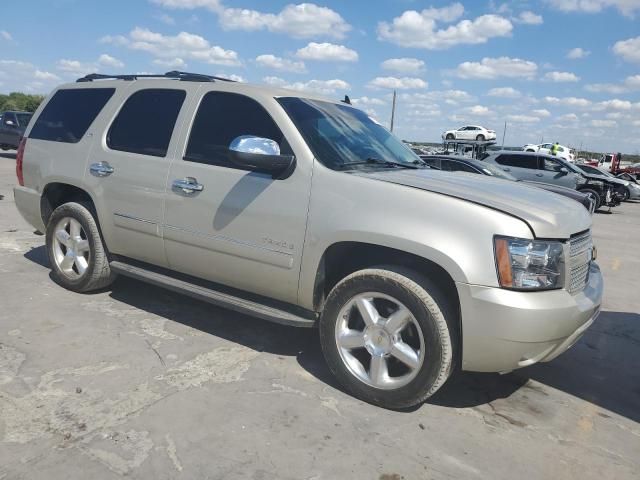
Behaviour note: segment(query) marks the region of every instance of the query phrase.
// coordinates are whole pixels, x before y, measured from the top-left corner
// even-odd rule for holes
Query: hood
[[[590,180],[596,180],[608,183],[624,185],[630,183],[626,181],[621,179],[604,176],[592,174],[584,173],[584,172],[580,174],[582,175]]]
[[[584,207],[573,200],[551,192],[509,181],[475,174],[445,172],[427,169],[413,170],[411,169],[368,172],[356,172],[354,175],[446,195],[488,207],[516,217],[528,224],[537,238],[546,238],[565,239],[576,233],[589,229],[591,225],[591,217]]]

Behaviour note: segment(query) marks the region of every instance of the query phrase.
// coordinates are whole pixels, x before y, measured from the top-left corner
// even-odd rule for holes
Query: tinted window
[[[504,154],[497,157],[496,160],[497,163],[503,165],[531,169],[537,169],[538,162],[537,161],[537,157],[533,155]]]
[[[17,116],[18,125],[22,127],[26,127],[31,119],[32,115],[33,114],[27,113],[19,113],[15,115]]]
[[[208,92],[203,98],[193,124],[185,156],[185,160],[237,168],[229,160],[229,145],[237,136],[248,135],[271,139],[278,143],[280,147],[281,154],[291,154],[291,150],[282,133],[266,110],[254,100],[244,95],[222,92]]]
[[[37,119],[29,135],[30,138],[52,141],[71,143],[76,143],[80,141],[96,117],[116,90],[112,88],[91,88],[81,89],[65,89],[57,91],[47,104]]]
[[[16,119],[14,114],[12,113],[6,113],[3,118],[3,122],[6,126],[9,121],[13,122],[13,125],[16,125]]]
[[[107,136],[107,143],[110,149],[121,151],[161,157],[166,156],[167,151],[178,115],[186,95],[185,90],[167,89],[145,89],[133,93],[126,101],[112,124]]]
[[[544,163],[544,170],[554,172],[559,172],[563,165],[559,162],[555,160],[547,158],[543,158],[541,159]]]

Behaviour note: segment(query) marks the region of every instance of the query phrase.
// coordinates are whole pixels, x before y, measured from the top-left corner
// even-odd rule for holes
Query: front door
[[[299,162],[288,178],[274,179],[269,175],[241,169],[230,163],[228,146],[237,136],[248,135],[271,139],[278,143],[282,154],[295,154],[274,118],[284,119],[284,113],[273,98],[264,99],[263,104],[241,94],[211,90],[203,96],[191,126],[183,157],[175,159],[171,164],[167,186],[164,236],[166,252],[170,268],[229,286],[293,303],[297,302],[297,289],[311,183],[311,162]],[[194,188],[184,188],[185,182]]]
[[[564,186],[570,188],[575,188],[576,184],[575,173],[571,171],[556,159],[547,157],[540,157],[540,169],[538,173],[542,176],[541,182]]]
[[[153,88],[151,82],[136,82],[130,89],[119,89],[111,105],[121,106],[118,111],[105,112],[110,117],[105,120],[101,138],[96,142],[88,157],[85,181],[94,193],[104,233],[110,250],[114,253],[162,266],[166,265],[162,235],[163,205],[166,182],[171,157],[177,141],[173,132],[187,95],[184,88]]]
[[[19,128],[15,114],[7,111],[2,117],[2,121],[0,125],[0,145],[6,145],[14,147],[18,145],[20,136],[22,131]]]

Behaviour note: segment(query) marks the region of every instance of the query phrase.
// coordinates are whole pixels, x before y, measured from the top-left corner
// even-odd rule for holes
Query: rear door
[[[162,237],[163,205],[166,182],[170,161],[176,148],[175,126],[181,121],[181,112],[188,101],[186,82],[176,82],[175,88],[158,88],[150,81],[136,81],[127,89],[119,90],[100,132],[96,132],[97,140],[89,155],[85,180],[97,200],[101,221],[110,250],[115,253],[161,266],[167,266]]]
[[[292,303],[297,302],[297,291],[311,185],[311,165],[300,161],[288,178],[274,179],[269,175],[239,168],[229,161],[229,145],[237,136],[248,135],[271,139],[278,143],[282,154],[296,154],[279,125],[289,121],[282,109],[272,97],[253,98],[239,93],[220,91],[208,91],[198,104],[189,133],[185,132],[186,142],[183,153],[172,162],[167,184],[165,220],[165,247],[170,268],[218,283]],[[185,191],[174,184],[185,180],[198,185],[201,190]]]
[[[510,173],[517,178],[521,180],[541,181],[538,169],[538,156],[531,154],[525,155],[514,153],[506,153],[498,156],[495,161],[503,170]]]

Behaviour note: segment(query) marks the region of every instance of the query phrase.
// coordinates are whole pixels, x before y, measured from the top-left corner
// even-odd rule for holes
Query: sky
[[[26,0],[3,2],[0,24],[0,94],[15,91],[45,94],[58,85],[90,73],[157,73],[175,69],[226,76],[241,81],[275,85],[322,94],[335,100],[349,95],[353,102],[383,124],[389,125],[393,89],[398,92],[394,133],[409,141],[439,141],[442,131],[472,123],[496,130],[501,143],[505,121],[507,125],[505,144],[510,146],[553,141],[578,148],[633,153],[640,151],[640,0],[517,0],[513,1],[323,0],[312,2],[237,0]]]

